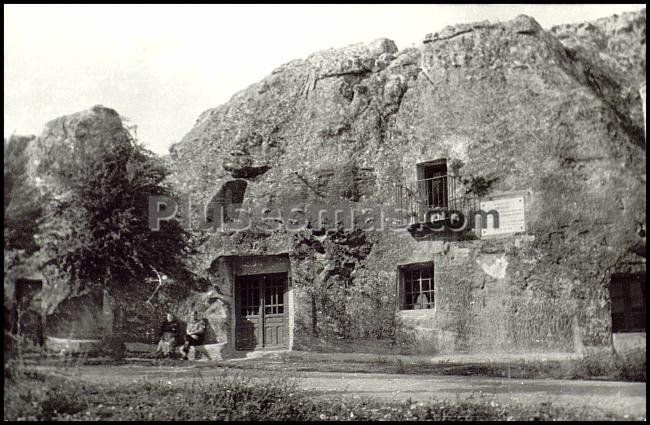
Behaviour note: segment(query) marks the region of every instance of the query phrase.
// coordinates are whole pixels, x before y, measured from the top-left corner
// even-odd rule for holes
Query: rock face
[[[228,183],[242,178],[247,184],[241,205],[254,213],[266,209],[299,207],[310,212],[276,217],[274,229],[260,217],[247,218],[247,231],[202,231],[203,242],[197,264],[218,291],[232,297],[224,303],[225,337],[233,344],[236,338],[237,288],[232,269],[235,259],[288,254],[290,275],[289,346],[308,349],[321,340],[393,336],[409,351],[449,351],[578,350],[591,346],[611,346],[610,277],[616,273],[645,273],[645,150],[643,106],[638,92],[645,73],[645,11],[588,23],[544,29],[532,18],[523,15],[505,24],[484,22],[448,27],[425,38],[421,47],[400,50],[386,39],[316,53],[280,66],[263,80],[234,95],[228,103],[202,113],[191,131],[170,149],[178,191],[191,195],[195,228],[200,205],[208,204]],[[479,201],[498,195],[521,194],[525,200],[525,231],[496,239],[450,240],[438,235],[415,238],[406,231],[342,229],[327,232],[315,225],[314,207],[394,210],[401,205],[398,187],[420,178],[415,164],[445,158],[448,173]],[[401,310],[400,266],[433,262],[435,293],[435,309]],[[298,231],[290,228],[295,222],[310,223]],[[389,224],[389,215],[374,222]]]
[[[61,166],[65,163],[64,158],[75,158],[77,167],[83,167],[84,156],[91,156],[102,150],[116,148],[120,145],[129,148],[132,142],[128,132],[125,128],[119,115],[115,110],[97,105],[88,110],[60,117],[47,123],[41,135],[33,140],[27,149],[30,158],[29,173],[34,182],[43,194],[50,194],[54,196],[62,196],[65,192],[65,188],[60,187],[53,178]]]
[[[471,352],[544,350],[587,351],[592,347],[612,347],[615,310],[610,282],[645,274],[645,10],[579,25],[563,25],[547,31],[526,15],[504,23],[484,22],[451,26],[425,37],[420,47],[400,50],[388,39],[318,52],[280,66],[262,81],[236,94],[228,103],[203,113],[183,140],[170,148],[171,179],[179,193],[189,195],[179,206],[199,245],[194,260],[196,273],[205,277],[204,289],[162,290],[158,300],[180,317],[196,309],[208,322],[206,343],[225,342],[228,348],[272,348],[316,349],[333,344],[349,346],[365,338],[404,352]],[[40,137],[27,139],[30,178],[43,194],[64,200],[67,191],[52,179],[63,158],[79,158],[112,145],[130,143],[128,132],[116,111],[99,106],[49,122]],[[425,185],[426,196],[442,194],[444,206],[465,213],[500,199],[521,202],[524,219],[522,228],[491,237],[473,229],[456,232],[425,232],[406,223],[423,221],[419,192],[433,167],[443,164],[441,192]],[[68,315],[78,300],[67,300],[68,311],[51,321],[55,336],[91,338],[118,321],[144,341],[151,337],[144,328],[156,322],[121,309],[120,303],[100,297],[95,308],[80,309],[77,319]],[[50,314],[68,292],[44,283],[43,299]]]
[[[645,146],[642,102],[638,93],[645,74],[645,11],[578,25],[565,25],[546,31],[532,18],[523,15],[505,24],[484,22],[448,27],[425,38],[421,47],[402,50],[386,39],[316,53],[280,66],[263,80],[234,95],[228,103],[203,113],[183,140],[169,149],[176,168],[173,178],[180,192],[191,195],[195,228],[201,205],[207,204],[230,182],[242,179],[247,183],[241,205],[253,213],[246,231],[201,231],[203,242],[197,264],[218,291],[231,297],[223,303],[224,337],[235,344],[237,315],[237,259],[287,255],[290,269],[288,346],[311,349],[318,342],[362,337],[395,338],[405,351],[448,352],[466,351],[579,350],[592,346],[611,347],[612,321],[609,287],[612,274],[645,272]],[[522,195],[525,201],[525,230],[495,239],[478,237],[449,239],[437,234],[416,238],[404,230],[324,230],[315,225],[314,207],[394,210],[401,205],[398,187],[422,177],[416,164],[445,158],[449,175],[479,202],[498,195]],[[433,263],[435,309],[404,310],[403,269],[422,263]],[[274,227],[255,211],[300,207],[309,212],[274,216]],[[388,225],[394,217],[388,214],[374,223]],[[310,224],[296,230],[295,222]],[[268,273],[261,265],[255,273]]]

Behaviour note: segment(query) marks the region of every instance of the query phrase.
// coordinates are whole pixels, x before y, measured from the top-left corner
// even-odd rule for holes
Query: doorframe
[[[292,262],[289,256],[289,252],[281,252],[281,253],[265,255],[227,255],[219,256],[220,262],[219,269],[223,270],[227,291],[229,292],[230,304],[229,308],[230,330],[227,341],[232,350],[236,352],[236,331],[237,317],[236,300],[237,296],[236,289],[236,278],[240,275],[277,273],[282,272],[287,273],[287,327],[288,337],[287,348],[282,350],[293,350],[294,345],[295,313],[296,309],[294,288],[292,274]],[[242,272],[241,263],[252,259],[261,260],[264,264],[260,268],[261,273],[250,273]]]
[[[291,350],[293,346],[294,303],[292,290],[290,269],[286,271],[278,272],[273,271],[266,273],[244,274],[238,275],[234,273],[232,275],[233,301],[231,327],[232,331],[231,342],[236,351],[268,351]],[[284,307],[284,325],[286,332],[286,343],[284,347],[261,347],[243,350],[238,349],[237,344],[237,331],[239,292],[237,281],[240,276],[265,276],[272,274],[285,274],[286,278],[284,295],[283,299]],[[260,329],[264,332],[264,319],[265,313],[262,304],[260,317],[261,323]],[[265,285],[260,285],[260,299],[263,305],[264,291]],[[265,339],[262,334],[262,341]]]

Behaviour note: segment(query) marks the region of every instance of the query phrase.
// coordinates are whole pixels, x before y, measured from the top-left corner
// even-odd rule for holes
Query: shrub
[[[62,414],[75,414],[83,410],[87,406],[83,403],[84,397],[84,386],[72,385],[68,382],[32,372],[26,372],[20,375],[14,374],[15,378],[10,383],[6,382],[4,396],[5,420],[51,420]]]

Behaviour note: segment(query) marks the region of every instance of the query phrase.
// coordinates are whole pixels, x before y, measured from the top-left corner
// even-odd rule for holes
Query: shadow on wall
[[[59,338],[78,339],[96,339],[102,336],[103,329],[102,306],[102,298],[101,293],[92,293],[66,299],[59,304],[55,312],[46,319],[46,335]]]
[[[217,226],[229,222],[236,220],[238,216],[237,209],[240,208],[243,202],[247,184],[246,180],[233,180],[226,182],[215,196],[211,200],[207,207],[206,216],[207,222]]]
[[[204,343],[207,344],[212,344],[221,342],[225,342],[223,341],[219,341],[215,330],[206,318],[205,320],[205,318],[201,320],[203,320],[205,324],[205,332]]]

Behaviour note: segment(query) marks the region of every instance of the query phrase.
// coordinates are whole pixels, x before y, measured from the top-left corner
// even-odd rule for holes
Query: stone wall
[[[395,287],[399,265],[433,262],[436,303],[434,310],[398,310],[398,342],[402,345],[411,345],[414,351],[433,353],[472,352],[563,351],[573,351],[575,344],[576,301],[571,294],[571,282],[562,282],[561,277],[544,281],[530,276],[536,261],[535,237],[531,235],[519,235],[499,239],[466,241],[416,240],[405,233],[388,234],[377,242],[365,265],[369,270],[390,273],[385,285]],[[395,309],[394,305],[385,307]]]
[[[68,339],[101,339],[106,331],[102,303],[102,294],[99,292],[93,292],[83,295],[67,298],[59,304],[53,314],[49,315],[46,320],[46,335],[54,337]]]

